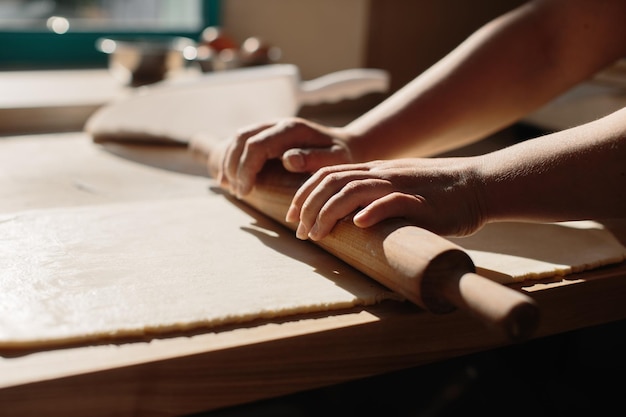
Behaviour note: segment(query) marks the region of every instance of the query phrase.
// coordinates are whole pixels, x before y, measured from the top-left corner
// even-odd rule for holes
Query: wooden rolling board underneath
[[[210,410],[333,384],[498,347],[503,343],[478,323],[459,313],[435,317],[408,304],[389,304],[329,314],[315,314],[208,333],[107,345],[79,347],[0,357],[0,402],[6,415],[17,416],[54,415],[65,416],[171,416]],[[622,307],[626,301],[626,264],[578,275],[558,284],[538,283],[529,288],[532,295],[542,306],[542,320],[537,337],[558,333],[626,318],[626,311]]]

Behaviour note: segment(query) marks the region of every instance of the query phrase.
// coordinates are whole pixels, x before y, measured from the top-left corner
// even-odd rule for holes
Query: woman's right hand
[[[290,223],[297,223],[296,236],[301,239],[319,240],[328,235],[339,220],[353,214],[353,223],[358,227],[367,228],[389,218],[403,218],[413,224],[443,236],[463,236],[472,234],[482,227],[487,220],[484,200],[483,179],[478,173],[483,160],[479,157],[460,158],[419,158],[383,160],[331,166],[320,169],[305,182],[295,194],[285,220]]]
[[[354,162],[346,140],[347,134],[340,128],[327,127],[299,118],[286,118],[273,123],[259,125],[247,128],[239,132],[233,140],[226,144],[217,178],[221,186],[228,189],[240,199],[251,191],[255,183],[256,177],[268,159],[280,158],[286,170],[293,172],[306,172],[311,173],[324,166]]]

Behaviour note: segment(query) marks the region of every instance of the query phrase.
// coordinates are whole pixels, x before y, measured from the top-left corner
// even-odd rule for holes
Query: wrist
[[[368,156],[372,153],[362,134],[352,131],[348,126],[344,127],[334,128],[333,135],[337,140],[341,142],[347,151],[351,163],[367,162],[373,159]]]
[[[490,191],[490,177],[486,168],[486,161],[484,155],[479,155],[466,158],[467,164],[465,169],[468,187],[471,191],[471,198],[473,202],[475,223],[475,230],[477,230],[486,224],[495,220]]]

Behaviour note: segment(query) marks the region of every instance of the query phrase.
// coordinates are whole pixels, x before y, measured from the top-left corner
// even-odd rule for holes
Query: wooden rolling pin
[[[435,234],[399,219],[388,220],[368,228],[360,228],[354,225],[349,217],[337,223],[329,235],[315,244],[421,307],[433,313],[448,313],[457,308],[466,311],[505,336],[509,341],[519,341],[529,338],[536,329],[539,319],[539,309],[535,302],[525,294],[476,274],[474,265],[469,255],[453,243]],[[307,176],[286,172],[278,161],[267,163],[258,178],[254,189],[243,201],[268,216],[293,230],[296,225],[285,222],[285,216],[293,196]],[[210,154],[208,165],[211,175],[216,175],[215,162],[220,158]]]

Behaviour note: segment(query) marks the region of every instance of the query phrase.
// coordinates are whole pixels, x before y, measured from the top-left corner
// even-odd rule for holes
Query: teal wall
[[[31,32],[0,30],[0,70],[38,68],[36,69],[53,68],[69,68],[102,67],[107,66],[107,56],[95,49],[95,43],[98,38],[111,33],[93,32],[70,32],[63,34],[57,34],[47,31]],[[219,25],[221,9],[219,0],[203,0],[203,27]],[[158,36],[165,35],[186,36],[196,40],[200,35],[201,29],[195,32],[175,32],[142,34],[142,36]],[[136,35],[136,32],[121,32],[115,31],[116,36]]]

